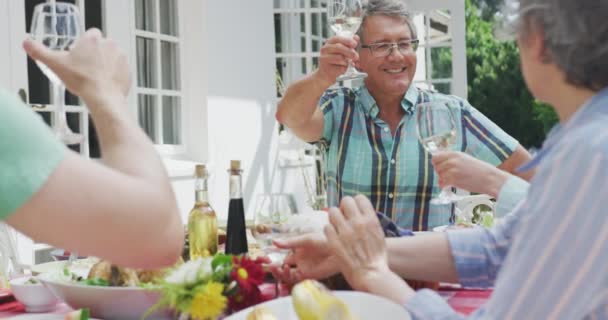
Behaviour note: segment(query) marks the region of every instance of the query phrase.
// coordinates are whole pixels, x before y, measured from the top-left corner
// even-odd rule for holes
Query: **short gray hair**
[[[403,20],[408,26],[414,39],[417,38],[417,30],[412,20],[412,16],[406,5],[404,0],[368,0],[364,5],[364,12],[361,26],[357,33],[361,39],[365,26],[366,19],[371,16],[380,15],[399,18]]]
[[[586,88],[594,91],[598,91],[608,86],[608,25],[606,21],[608,14],[608,1],[604,0],[520,0],[518,7],[519,14],[516,25],[518,34],[524,38],[532,26],[542,29],[544,36],[544,43],[549,53],[549,58],[565,73],[567,82],[578,87]]]

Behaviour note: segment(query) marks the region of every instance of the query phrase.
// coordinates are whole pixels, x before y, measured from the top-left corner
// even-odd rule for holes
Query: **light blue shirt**
[[[524,170],[539,165],[526,198],[492,230],[479,229],[449,232],[448,237],[460,281],[465,286],[485,287],[494,286],[494,292],[487,304],[472,314],[471,319],[608,319],[608,187],[608,87],[578,110],[569,121],[553,130],[539,153]],[[421,290],[405,305],[415,319],[459,319],[464,317],[453,311],[441,297],[429,290]]]
[[[496,217],[502,218],[507,214],[513,211],[513,210],[521,201],[525,199],[529,188],[529,183],[526,181],[514,175],[510,175],[506,182],[503,185],[498,195],[494,210]]]

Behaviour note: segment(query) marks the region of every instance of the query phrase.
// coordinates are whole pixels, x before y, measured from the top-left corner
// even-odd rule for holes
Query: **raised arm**
[[[69,52],[53,52],[31,41],[25,41],[24,48],[31,57],[48,65],[64,82],[67,88],[86,102],[98,131],[103,159],[101,164],[68,152],[40,189],[7,219],[8,223],[35,240],[110,260],[116,264],[135,267],[158,267],[173,264],[179,256],[183,240],[183,229],[173,192],[163,165],[151,142],[128,113],[126,99],[130,81],[125,57],[111,40],[103,39],[99,30],[89,30]]]
[[[327,40],[326,44],[320,49],[319,68],[311,74],[289,86],[277,109],[276,117],[279,122],[285,125],[293,131],[296,136],[305,141],[310,142],[318,141],[322,137],[324,124],[323,112],[318,107],[319,100],[323,94],[331,85],[335,83],[338,76],[346,71],[348,64],[348,59],[357,59],[358,55],[354,49],[357,45],[356,40],[336,36]]]

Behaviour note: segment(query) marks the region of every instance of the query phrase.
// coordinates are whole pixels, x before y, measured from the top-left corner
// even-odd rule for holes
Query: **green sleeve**
[[[30,199],[44,184],[66,154],[67,148],[56,138],[48,127],[36,113],[19,101],[16,97],[5,91],[0,89],[0,219],[4,220]]]

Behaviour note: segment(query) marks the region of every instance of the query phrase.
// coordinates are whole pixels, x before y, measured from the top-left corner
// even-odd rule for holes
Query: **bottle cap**
[[[203,164],[197,164],[195,167],[195,176],[198,177],[203,177],[207,176],[207,170],[205,165]]]
[[[230,170],[234,171],[238,171],[241,170],[241,164],[240,160],[231,160],[230,163]]]

